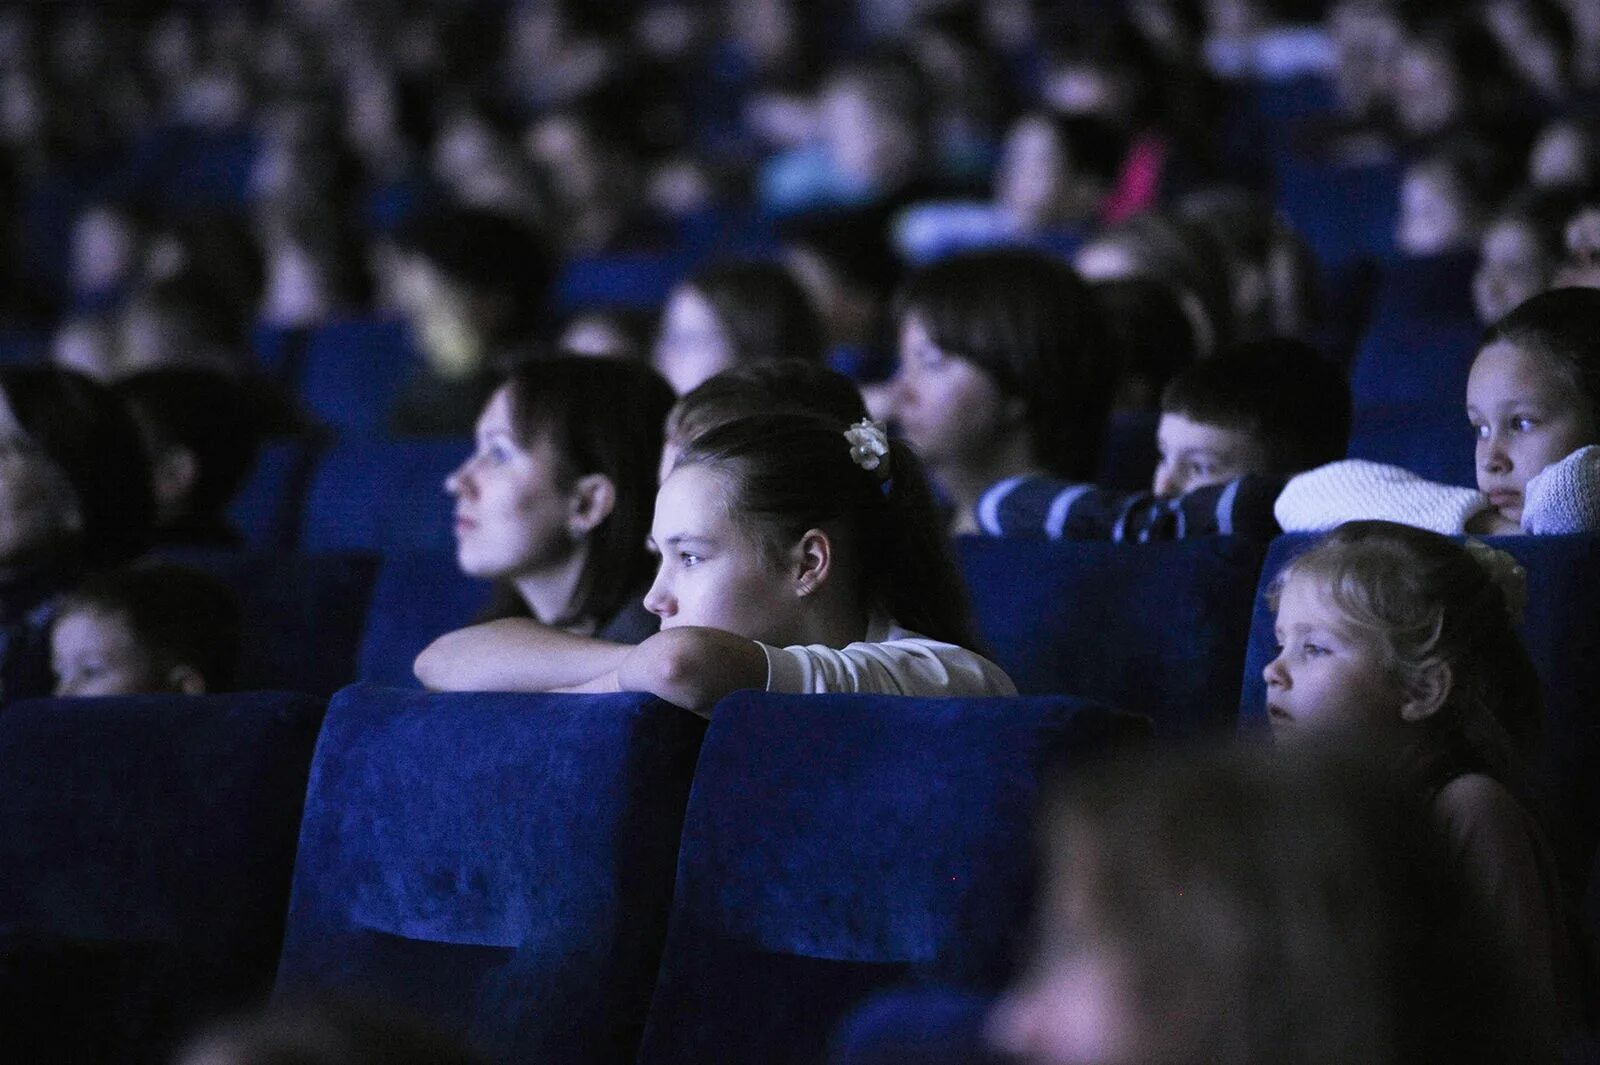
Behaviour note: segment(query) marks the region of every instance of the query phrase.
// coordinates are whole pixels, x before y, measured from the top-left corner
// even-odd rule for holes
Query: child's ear
[[[570,491],[567,525],[569,534],[575,539],[581,538],[593,530],[612,513],[616,502],[616,489],[610,478],[603,474],[593,473],[579,478]]]
[[[206,683],[203,674],[188,663],[178,663],[169,670],[166,678],[168,687],[172,692],[188,695],[206,695]]]
[[[1424,667],[1409,691],[1407,699],[1401,706],[1401,720],[1410,723],[1421,722],[1436,713],[1448,699],[1453,685],[1453,676],[1449,666],[1444,663],[1433,663]]]
[[[813,594],[825,584],[831,572],[832,554],[831,540],[823,530],[812,528],[804,533],[791,552],[791,572],[796,595],[802,597]]]

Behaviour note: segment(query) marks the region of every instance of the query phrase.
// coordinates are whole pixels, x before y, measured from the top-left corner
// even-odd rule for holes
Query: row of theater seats
[[[963,541],[960,548],[994,652],[1032,694],[1017,699],[953,700],[732,695],[709,724],[644,696],[443,695],[356,684],[325,700],[290,693],[19,703],[0,712],[0,1004],[0,1045],[10,1060],[140,1060],[132,1051],[94,1055],[96,1046],[155,1047],[188,1022],[276,987],[284,996],[337,988],[381,996],[437,1017],[512,1061],[799,1062],[816,1060],[837,1020],[876,990],[906,982],[995,991],[1011,971],[1029,902],[1029,807],[1046,761],[1087,757],[1109,728],[1105,705],[1150,713],[1165,741],[1263,726],[1260,668],[1271,653],[1271,624],[1257,590],[1307,539],[1283,537],[1265,549],[1224,540],[1132,547]],[[1530,571],[1527,636],[1550,696],[1549,729],[1535,773],[1566,869],[1581,883],[1600,839],[1600,628],[1591,609],[1600,579],[1600,536],[1503,540]],[[34,1054],[23,1039],[80,1041],[83,1054]],[[62,1030],[40,1000],[72,1004]]]
[[[266,997],[337,991],[381,999],[427,1015],[509,1062],[797,1062],[818,1060],[836,1020],[870,992],[908,980],[996,988],[1009,974],[1028,905],[1030,812],[1042,762],[1087,757],[1109,726],[1101,708],[1071,697],[957,701],[735,694],[710,723],[644,696],[435,695],[356,685],[330,703],[281,694],[23,703],[0,713],[0,1052],[9,1060],[155,1061],[178,1032],[223,1010]]]

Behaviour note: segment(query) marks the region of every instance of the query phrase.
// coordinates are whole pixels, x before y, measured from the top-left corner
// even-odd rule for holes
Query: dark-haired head
[[[1343,458],[1347,448],[1351,416],[1351,398],[1343,371],[1311,346],[1298,341],[1279,339],[1232,346],[1209,360],[1193,364],[1175,375],[1162,394],[1163,421],[1172,414],[1189,422],[1237,433],[1247,441],[1256,458],[1244,472],[1286,476]]]
[[[646,366],[614,360],[562,357],[523,363],[513,370],[480,419],[479,452],[452,475],[446,486],[459,497],[458,507],[473,507],[488,471],[478,467],[503,443],[520,451],[520,459],[537,463],[533,455],[547,456],[554,468],[538,472],[565,501],[540,500],[545,511],[554,504],[567,519],[561,533],[568,550],[586,552],[571,600],[560,616],[541,618],[547,622],[606,621],[626,605],[648,580],[653,564],[644,546],[649,530],[664,419],[672,403],[671,389]],[[464,538],[459,546],[463,564],[477,575],[516,581],[529,559],[498,557],[480,564],[469,561],[471,545]],[[495,411],[505,416],[508,441],[484,438],[485,420]],[[501,535],[489,526],[498,520],[487,512],[475,516],[479,524],[467,534]],[[508,590],[492,613],[524,613]],[[520,540],[526,530],[508,529],[502,532]]]
[[[781,359],[821,362],[823,351],[822,324],[803,287],[783,265],[773,262],[732,260],[713,263],[695,272],[675,289],[666,306],[653,357],[655,367],[681,395],[715,374],[732,366]]]
[[[1580,397],[1596,424],[1600,424],[1600,289],[1570,287],[1548,290],[1525,301],[1488,328],[1479,344],[1479,353],[1499,342],[1508,343],[1541,361],[1571,392]]]
[[[716,426],[748,416],[785,412],[814,414],[845,426],[869,417],[859,389],[849,378],[824,366],[800,360],[786,359],[733,367],[716,374],[682,397],[674,406],[666,419],[661,478],[666,476],[684,444]]]
[[[908,350],[908,333],[919,330],[939,356],[958,359],[980,370],[1005,407],[1013,410],[1030,462],[1064,478],[1085,479],[1092,475],[1119,370],[1099,305],[1082,279],[1068,265],[1047,255],[1017,250],[952,255],[912,275],[896,298],[896,316],[900,324],[902,386],[919,358]],[[905,433],[936,469],[967,462],[959,451],[984,435],[962,421],[971,411],[902,409],[899,413]],[[901,407],[919,406],[905,388]]]
[[[721,478],[727,514],[771,566],[776,566],[812,529],[824,532],[833,546],[836,579],[846,581],[858,608],[886,615],[900,625],[929,637],[969,647],[973,646],[965,592],[922,466],[908,445],[892,440],[876,469],[866,469],[846,435],[849,425],[810,414],[780,413],[742,418],[713,428],[687,444],[673,473],[700,466]]]
[[[1468,888],[1427,810],[1381,760],[1353,750],[1307,744],[1293,759],[1258,747],[1117,759],[1096,768],[1077,765],[1047,785],[1041,849],[1045,872],[1030,964],[988,1020],[989,1039],[1021,1060],[1055,1061],[1061,1047],[1094,1047],[1082,1060],[1114,1062],[1346,1063],[1543,1061],[1539,1021],[1514,1006],[1515,961],[1469,928]]]
[[[230,586],[204,571],[168,562],[151,562],[121,567],[92,575],[65,597],[55,619],[53,658],[58,677],[57,695],[97,695],[175,692],[198,694],[225,692],[233,687],[240,646],[241,615],[237,599]],[[94,674],[83,671],[81,656],[86,656],[98,668]]]
[[[12,571],[40,566],[95,569],[129,560],[148,548],[155,513],[149,471],[138,429],[122,402],[111,391],[78,373],[49,367],[0,366],[0,399],[6,409],[4,502],[12,512],[4,523],[11,531],[0,564]]]
[[[482,332],[482,341],[496,348],[517,347],[547,323],[547,299],[554,275],[554,260],[543,235],[512,216],[484,208],[451,208],[419,214],[396,233],[397,245],[426,262],[435,273],[458,292],[471,309],[472,325]]]
[[[260,437],[251,401],[243,386],[235,379],[205,370],[175,368],[145,371],[119,381],[113,388],[127,403],[146,441],[157,499],[158,523],[163,531],[202,524],[226,528],[226,510],[254,466]]]

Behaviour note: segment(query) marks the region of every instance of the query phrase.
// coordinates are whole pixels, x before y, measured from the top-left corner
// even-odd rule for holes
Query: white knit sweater
[[[1275,518],[1285,531],[1324,531],[1346,521],[1368,519],[1387,520],[1449,534],[1462,534],[1469,519],[1491,506],[1487,497],[1478,491],[1428,481],[1402,468],[1361,460],[1341,460],[1290,478],[1274,507]],[[1588,446],[1573,452],[1530,479],[1526,488],[1521,524],[1525,533],[1546,534],[1600,530],[1600,447]]]

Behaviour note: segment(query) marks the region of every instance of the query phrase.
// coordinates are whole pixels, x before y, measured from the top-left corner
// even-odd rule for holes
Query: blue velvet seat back
[[[994,995],[965,992],[946,987],[893,990],[873,998],[845,1019],[835,1036],[829,1060],[835,1065],[998,1065],[1007,1060],[984,1045],[983,1027],[994,1002]]]
[[[704,722],[644,695],[576,696],[459,693],[440,696],[358,684],[332,701],[311,776],[277,990],[286,996],[332,989],[382,999],[428,1014],[506,1061],[618,1062],[631,1060],[659,959],[683,809]]]
[[[168,556],[215,574],[234,590],[241,608],[241,646],[235,688],[297,691],[326,697],[352,681],[378,567],[378,557],[370,552],[353,551],[312,554],[257,553],[216,550],[174,550]]]
[[[317,456],[317,446],[308,441],[285,439],[266,441],[260,449],[254,470],[229,507],[229,517],[242,534],[246,546],[257,551],[290,551],[296,548],[308,484]]]
[[[1201,538],[1154,544],[1117,544],[1106,542],[1039,542],[970,537],[957,540],[957,554],[971,596],[978,629],[995,661],[1005,668],[1023,694],[1070,693],[1101,700],[1122,709],[1151,715],[1161,735],[1180,738],[1232,730],[1238,697],[1238,670],[1249,629],[1249,609],[1266,545],[1233,537]]]
[[[1030,820],[1042,761],[1059,758],[1090,734],[1082,723],[1104,717],[1094,703],[1063,697],[947,700],[863,695],[778,695],[738,691],[718,705],[702,751],[686,818],[667,947],[639,1064],[812,1062],[820,1059],[837,1020],[872,992],[911,979],[993,989],[1009,978],[1034,879]]]
[[[674,286],[695,267],[696,255],[681,250],[618,253],[570,258],[565,264],[556,284],[554,300],[557,310],[567,312],[596,307],[653,309],[661,306]]]
[[[1351,374],[1352,403],[1357,410],[1401,401],[1430,405],[1433,410],[1454,414],[1463,424],[1467,378],[1483,329],[1476,320],[1469,316],[1439,321],[1400,317],[1376,321],[1363,341]]]
[[[1528,571],[1528,600],[1522,633],[1544,685],[1546,708],[1544,734],[1533,768],[1534,784],[1544,804],[1543,814],[1564,873],[1575,888],[1581,888],[1589,874],[1590,861],[1600,841],[1600,668],[1600,617],[1594,606],[1600,599],[1600,535],[1583,534],[1568,536],[1487,538],[1487,542],[1512,554]],[[1239,713],[1243,728],[1266,728],[1264,667],[1273,655],[1272,616],[1265,603],[1266,584],[1292,558],[1317,540],[1310,535],[1278,537],[1269,552],[1253,618]]]
[[[379,437],[388,425],[389,413],[404,384],[419,362],[403,320],[383,318],[357,318],[328,322],[311,333],[303,352],[298,391],[308,410],[321,421],[346,436]]]
[[[379,570],[361,646],[358,671],[359,680],[397,687],[416,687],[412,667],[417,654],[438,636],[472,622],[489,597],[490,585],[462,574],[452,552],[414,552],[386,557]]]
[[[414,550],[454,550],[453,504],[443,487],[444,479],[471,454],[472,443],[465,439],[353,440],[340,443],[326,453],[311,480],[300,544],[306,552],[364,548],[386,554]]]
[[[1464,400],[1450,404],[1431,401],[1409,401],[1358,408],[1354,414],[1347,457],[1399,466],[1429,480],[1462,487],[1474,487],[1476,483],[1474,440],[1471,428],[1464,415]]]
[[[18,702],[0,714],[0,986],[0,1055],[9,1061],[166,1061],[170,1042],[193,1024],[242,1007],[269,991],[279,948],[307,772],[323,709],[322,701],[280,692],[204,697],[164,696]]]
[[[1386,257],[1392,249],[1399,206],[1400,167],[1391,163],[1354,166],[1326,164],[1285,154],[1278,157],[1276,168],[1276,199],[1299,233],[1307,240],[1321,263],[1336,266],[1365,255]]]
[[[1131,410],[1113,412],[1107,423],[1093,483],[1105,488],[1132,492],[1147,491],[1150,487],[1160,457],[1155,439],[1160,415],[1154,412]]]

